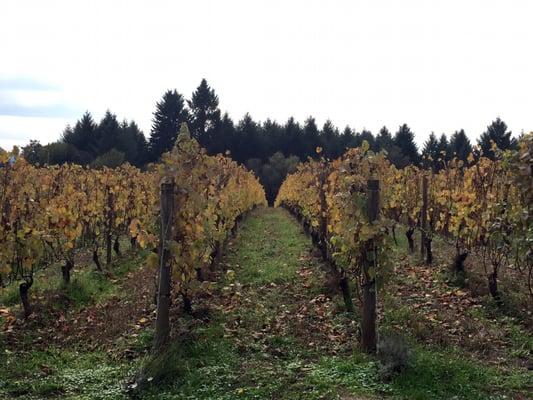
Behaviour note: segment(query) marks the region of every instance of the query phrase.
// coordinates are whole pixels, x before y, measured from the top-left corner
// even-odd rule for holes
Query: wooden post
[[[354,313],[354,307],[352,299],[351,291],[348,277],[344,268],[339,268],[341,269],[337,272],[339,276],[339,282],[343,297],[347,313]]]
[[[319,179],[319,196],[320,208],[319,231],[319,244],[322,255],[324,260],[328,260],[327,247],[327,210],[326,197],[324,187],[326,180],[327,174],[325,168],[320,172]]]
[[[160,189],[161,227],[159,253],[160,258],[159,269],[159,282],[157,294],[157,311],[154,338],[154,352],[157,353],[162,351],[170,336],[170,330],[169,315],[171,296],[171,271],[170,256],[168,247],[168,243],[172,238],[174,194],[174,181],[162,181]]]
[[[107,206],[108,210],[107,215],[107,229],[105,233],[106,237],[105,236],[106,250],[106,265],[109,266],[112,260],[112,230],[114,215],[114,197],[112,192],[111,194],[111,189],[108,185],[106,188],[108,193],[107,200]]]
[[[377,348],[376,312],[377,294],[376,279],[375,281],[377,262],[377,250],[374,243],[371,243],[369,250],[365,256],[362,287],[363,291],[362,327],[362,335],[361,342],[362,350],[367,353],[375,353]],[[379,209],[379,180],[373,179],[369,179],[367,183],[367,208],[368,222],[372,224],[378,219]],[[370,273],[371,268],[375,270]]]
[[[33,284],[33,277],[29,276],[24,278],[24,282],[19,285],[19,291],[21,302],[23,306],[24,314],[25,318],[27,318],[33,313],[33,309],[30,303],[28,294],[29,290]]]
[[[420,221],[421,235],[420,249],[421,259],[424,260],[426,250],[427,232],[427,222],[428,200],[428,181],[426,173],[424,173],[422,179],[422,204]]]

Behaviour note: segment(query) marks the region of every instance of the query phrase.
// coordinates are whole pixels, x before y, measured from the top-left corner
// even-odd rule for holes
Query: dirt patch
[[[106,349],[111,349],[118,338],[136,336],[142,326],[151,324],[155,317],[153,299],[153,272],[147,268],[142,268],[136,271],[128,273],[120,283],[118,291],[120,295],[114,296],[98,304],[94,304],[79,310],[58,310],[57,306],[61,299],[61,295],[57,293],[45,299],[35,305],[35,312],[27,319],[13,318],[9,326],[5,325],[4,333],[7,345],[12,349],[32,349],[47,348],[53,345],[80,345],[92,348],[100,347]]]
[[[466,349],[475,358],[497,365],[509,365],[527,367],[528,363],[527,358],[511,357],[511,353],[509,318],[490,318],[485,315],[483,298],[474,296],[468,288],[459,288],[447,285],[441,278],[447,266],[412,265],[406,259],[395,266],[395,278],[387,290],[389,297],[383,307],[385,312],[397,312],[395,329],[401,331],[407,328],[418,339],[424,342],[444,346],[456,346]],[[406,312],[403,316],[398,316],[402,309]]]
[[[71,343],[80,342],[95,346],[111,347],[118,337],[125,336],[136,336],[138,331],[145,325],[150,325],[155,318],[155,306],[153,300],[153,271],[147,268],[143,268],[137,271],[128,274],[125,281],[120,290],[125,296],[114,297],[103,303],[85,309],[78,314],[74,315],[69,324],[69,328],[60,339]]]

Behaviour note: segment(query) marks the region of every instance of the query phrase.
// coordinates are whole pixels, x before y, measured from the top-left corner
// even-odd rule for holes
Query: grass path
[[[340,352],[352,354],[351,345],[347,339],[355,332],[356,326],[342,313],[337,313],[337,305],[324,294],[325,275],[310,241],[290,215],[285,210],[268,208],[254,211],[241,226],[236,237],[230,242],[222,265],[227,270],[221,284],[219,297],[215,302],[209,324],[196,328],[195,337],[189,342],[177,342],[171,360],[165,360],[166,364],[176,362],[180,366],[170,374],[183,377],[163,395],[158,388],[153,391],[152,398],[201,399],[353,399],[337,376],[339,371],[329,369],[328,358]],[[365,390],[363,381],[360,390]]]

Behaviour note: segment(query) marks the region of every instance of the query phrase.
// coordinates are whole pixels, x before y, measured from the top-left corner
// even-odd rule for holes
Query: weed
[[[399,335],[383,335],[379,338],[377,353],[381,368],[381,376],[387,381],[391,379],[393,375],[401,372],[408,367],[411,355],[406,339]]]

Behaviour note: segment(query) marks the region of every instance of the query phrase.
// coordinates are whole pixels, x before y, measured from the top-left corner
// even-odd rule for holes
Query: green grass
[[[528,374],[521,371],[513,371],[505,373],[499,370],[485,366],[461,356],[453,351],[431,350],[421,347],[416,347],[415,355],[409,368],[401,374],[395,377],[390,384],[390,393],[401,398],[416,400],[435,399],[448,399],[453,398],[478,400],[489,399],[503,399],[512,391],[525,388],[532,383]]]
[[[154,376],[154,381],[164,380],[167,384],[158,383],[142,394],[142,399],[287,399],[338,399],[345,393],[370,398],[388,398],[412,400],[425,399],[445,400],[453,398],[469,400],[504,399],[516,390],[533,384],[530,375],[514,371],[506,374],[452,354],[416,347],[412,366],[389,382],[381,381],[377,364],[373,359],[358,353],[335,357],[327,356],[315,361],[306,360],[306,353],[293,352],[285,359],[258,356],[244,357],[225,336],[216,322],[194,332],[194,337],[174,344],[157,368],[164,375]],[[0,396],[7,398],[39,399],[46,398],[87,399],[125,399],[124,382],[130,377],[137,364],[112,359],[107,354],[95,352],[84,353],[52,349],[47,351],[0,357],[5,368],[0,370]]]
[[[11,399],[34,399],[53,398],[76,399],[118,399],[125,398],[122,388],[121,378],[129,373],[133,366],[110,358],[107,354],[98,352],[76,352],[69,350],[55,348],[44,351],[36,351],[14,354],[3,354],[0,358],[0,362],[3,366],[0,370],[0,398]]]
[[[147,399],[286,399],[340,399],[344,393],[367,398],[386,398],[412,400],[448,400],[454,398],[466,400],[508,399],[510,394],[532,386],[531,375],[518,371],[502,372],[494,368],[487,367],[457,355],[416,346],[411,367],[388,382],[381,379],[377,362],[366,356],[356,352],[350,355],[332,357],[328,356],[315,360],[306,359],[305,352],[292,352],[284,359],[256,356],[252,358],[239,354],[230,342],[217,335],[197,339],[194,344],[173,347],[171,356],[165,357],[165,364],[173,367],[166,370],[173,383],[163,387],[157,385],[142,395]]]
[[[224,338],[223,331],[220,325],[216,323],[212,323],[204,327],[196,330],[191,336],[176,342],[161,356],[155,359],[147,359],[143,367],[146,378],[155,385],[143,393],[143,398],[151,399],[166,398],[172,394],[182,396],[177,398],[195,398],[190,396],[198,396],[197,398],[209,398],[220,394],[228,390],[228,386],[235,385],[238,367],[239,357],[232,347],[230,342]]]
[[[0,399],[38,399],[49,398],[82,399],[118,399],[125,398],[122,380],[132,373],[139,362],[127,363],[112,358],[106,353],[93,350],[83,350],[83,343],[75,349],[54,347],[44,350],[32,350],[32,342],[38,336],[38,332],[29,331],[17,337],[25,350],[10,351],[0,331]],[[46,308],[62,309],[69,308],[74,312],[81,307],[102,302],[111,297],[120,294],[120,283],[127,274],[143,265],[146,254],[142,251],[127,254],[116,260],[110,269],[113,279],[95,271],[93,265],[77,266],[73,272],[70,285],[64,287],[58,268],[39,272],[30,291],[30,300],[35,304],[44,302],[45,298],[50,298],[50,302],[45,304]],[[1,304],[11,306],[19,302],[17,286],[13,285],[2,293]],[[136,351],[141,352],[146,350],[146,342],[151,340],[151,329],[146,329],[131,346]],[[50,316],[39,314],[45,323]]]
[[[428,399],[447,400],[452,398],[473,400],[496,399],[507,399],[511,393],[530,387],[533,383],[531,374],[527,374],[522,371],[511,371],[504,373],[494,368],[490,368],[462,357],[458,354],[434,350],[415,345],[411,365],[403,372],[395,376],[391,381],[385,382],[380,376],[378,364],[369,357],[356,353],[349,357],[335,357],[325,358],[317,365],[313,366],[312,371],[309,378],[316,384],[324,388],[344,387],[348,393],[408,400],[424,400]]]
[[[239,282],[257,286],[269,284],[273,282],[277,284],[287,282],[295,278],[296,271],[300,265],[299,258],[310,246],[310,241],[302,232],[300,227],[290,218],[284,210],[268,208],[251,214],[247,219],[240,230],[238,243],[228,257],[227,261],[230,265],[235,266],[236,278]]]
[[[37,273],[30,291],[30,301],[35,302],[35,297],[43,297],[46,293],[51,294],[55,293],[61,295],[65,301],[61,303],[57,302],[54,304],[59,307],[81,307],[102,301],[116,294],[117,285],[115,281],[124,278],[129,272],[133,271],[143,264],[143,260],[146,256],[146,250],[127,254],[115,260],[109,269],[113,277],[114,281],[102,273],[96,271],[94,265],[77,265],[72,272],[70,285],[65,286],[62,280],[60,268],[56,266],[52,266],[48,269]],[[20,303],[18,284],[12,284],[0,292],[0,306],[12,307]]]

